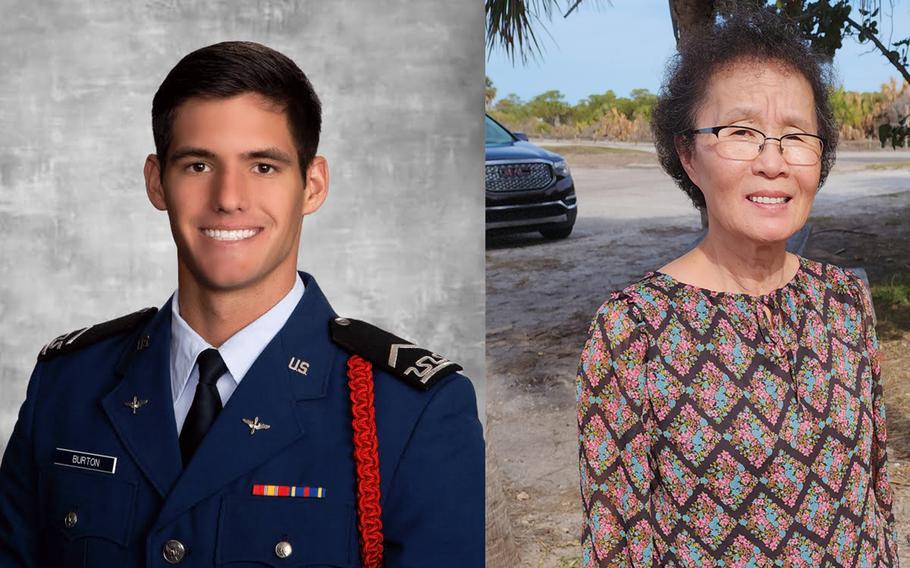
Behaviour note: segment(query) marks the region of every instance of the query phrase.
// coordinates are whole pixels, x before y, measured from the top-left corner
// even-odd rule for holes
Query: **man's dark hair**
[[[163,177],[167,154],[170,148],[175,111],[186,100],[196,97],[212,99],[227,98],[246,93],[258,93],[286,112],[290,132],[294,139],[303,176],[316,153],[321,129],[321,104],[306,76],[292,60],[277,51],[257,43],[232,41],[214,44],[194,51],[180,60],[163,81],[154,97],[152,107],[152,124],[154,139]]]
[[[825,59],[811,50],[808,41],[802,39],[795,24],[764,8],[745,8],[736,10],[701,30],[690,34],[680,45],[677,53],[668,64],[665,79],[652,115],[651,126],[659,159],[662,166],[701,211],[706,207],[704,194],[688,177],[678,157],[675,142],[678,135],[690,129],[716,125],[694,125],[695,117],[711,79],[715,74],[740,64],[749,65],[753,62],[773,66],[802,75],[811,86],[819,134],[825,141],[821,161],[819,187],[823,184],[835,160],[838,132],[828,98],[829,87],[832,83],[830,67]],[[689,149],[693,148],[693,135],[681,138],[682,147]]]

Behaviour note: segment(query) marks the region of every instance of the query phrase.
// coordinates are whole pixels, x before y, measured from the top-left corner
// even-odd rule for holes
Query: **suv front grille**
[[[485,182],[486,190],[494,192],[531,190],[541,189],[550,185],[553,180],[552,168],[548,163],[536,162],[519,162],[515,163],[509,163],[487,164],[485,170]]]

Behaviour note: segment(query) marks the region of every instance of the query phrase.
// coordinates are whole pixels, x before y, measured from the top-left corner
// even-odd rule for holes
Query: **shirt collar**
[[[229,376],[238,384],[265,348],[283,327],[306,291],[299,274],[292,288],[287,295],[265,313],[229,338],[218,350],[228,369]],[[172,298],[172,312],[170,362],[172,392],[175,402],[186,387],[198,356],[204,350],[212,347],[188,325],[179,313],[178,293],[175,291]]]

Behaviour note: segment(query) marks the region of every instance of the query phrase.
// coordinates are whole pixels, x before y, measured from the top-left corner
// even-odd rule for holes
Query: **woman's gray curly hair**
[[[657,103],[652,112],[651,127],[660,164],[690,198],[697,208],[704,211],[706,204],[702,192],[690,179],[683,168],[678,155],[676,145],[678,138],[683,148],[691,147],[693,136],[679,137],[681,133],[694,128],[715,125],[694,125],[695,117],[711,79],[716,73],[743,63],[759,62],[799,73],[809,82],[813,94],[819,134],[825,141],[821,161],[820,188],[834,163],[838,131],[827,95],[833,82],[829,61],[811,50],[808,41],[801,38],[797,25],[767,9],[749,8],[735,11],[703,29],[691,34],[680,44],[677,54],[670,60]]]

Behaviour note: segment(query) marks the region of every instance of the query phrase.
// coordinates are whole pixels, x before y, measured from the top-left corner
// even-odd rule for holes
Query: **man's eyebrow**
[[[203,148],[193,147],[182,147],[174,151],[170,156],[170,160],[177,161],[187,157],[203,158],[208,159],[215,159],[216,157],[214,153]]]
[[[241,155],[242,158],[247,160],[258,159],[269,159],[288,165],[292,163],[293,159],[289,154],[276,147],[271,147],[247,152]]]

